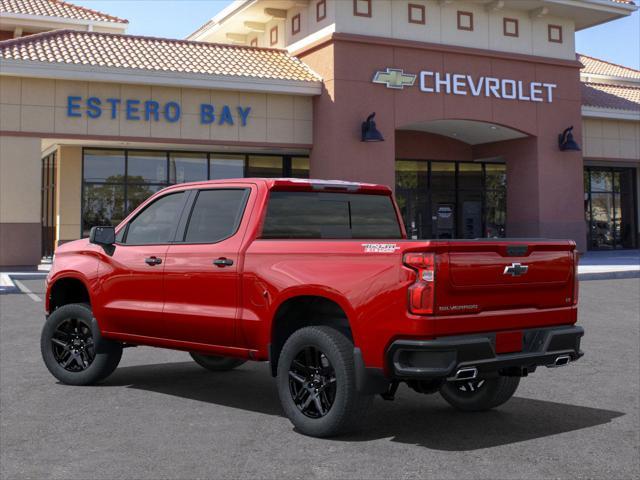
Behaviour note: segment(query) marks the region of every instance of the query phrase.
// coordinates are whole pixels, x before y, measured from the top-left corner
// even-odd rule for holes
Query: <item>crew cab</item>
[[[390,400],[402,381],[418,393],[439,393],[453,406],[462,410],[486,410],[503,404],[514,394],[521,378],[541,367],[559,367],[581,358],[582,327],[576,326],[578,295],[576,246],[573,241],[531,239],[409,240],[391,190],[382,185],[316,180],[247,178],[174,185],[154,194],[117,226],[92,227],[90,237],[59,246],[47,281],[46,319],[41,338],[42,357],[50,372],[64,384],[85,385],[101,381],[116,369],[125,346],[149,346],[188,351],[198,364],[212,371],[231,370],[249,360],[269,362],[285,413],[302,434],[323,437],[356,429],[376,393]]]

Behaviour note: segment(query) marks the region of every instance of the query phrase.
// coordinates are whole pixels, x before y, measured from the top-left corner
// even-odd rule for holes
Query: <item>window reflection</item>
[[[188,153],[181,152],[177,153],[171,153],[169,159],[169,183],[180,183],[198,181],[203,180],[207,178],[207,153]]]
[[[98,226],[111,225],[115,226],[121,222],[125,215],[125,204],[124,185],[100,184],[86,184],[83,189],[83,209],[82,218],[83,228],[82,235],[87,237],[92,226]]]
[[[211,154],[210,159],[210,179],[217,179],[240,178],[244,177],[245,155],[231,155]]]
[[[429,212],[429,197],[428,186],[429,162],[423,161],[410,161],[400,160],[396,162],[396,197],[402,216],[405,220],[407,235],[411,238],[426,238],[426,232],[430,227],[431,221]]]
[[[131,183],[167,183],[167,153],[163,152],[136,152],[132,151],[127,154],[127,181]]]
[[[123,178],[125,174],[125,150],[98,150],[84,149],[84,181],[89,182],[107,182],[115,178]]]

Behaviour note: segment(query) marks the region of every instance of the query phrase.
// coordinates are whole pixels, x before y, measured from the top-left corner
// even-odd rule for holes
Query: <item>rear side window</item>
[[[215,243],[230,237],[236,232],[241,221],[249,191],[248,189],[214,189],[210,190],[203,190],[198,193],[187,227],[184,240],[187,243]]]
[[[123,243],[137,245],[162,244],[171,242],[175,233],[183,207],[184,201],[184,192],[166,195],[156,200],[150,204],[127,225]]]
[[[397,216],[390,196],[319,192],[271,192],[261,238],[303,239],[400,239],[402,236]]]

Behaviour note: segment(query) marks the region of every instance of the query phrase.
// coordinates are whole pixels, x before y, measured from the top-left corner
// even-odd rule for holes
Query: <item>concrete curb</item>
[[[640,270],[628,270],[626,271],[596,272],[590,273],[579,273],[578,276],[579,281],[601,280],[618,279],[623,279],[640,278]]]
[[[18,272],[4,272],[0,274],[0,295],[7,294],[14,294],[22,292],[14,282],[14,278],[22,280],[37,280],[46,278],[47,274],[46,272],[30,272],[26,273]]]

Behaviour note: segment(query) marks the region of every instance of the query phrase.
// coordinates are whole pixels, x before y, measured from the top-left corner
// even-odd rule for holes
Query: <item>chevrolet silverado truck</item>
[[[332,436],[358,428],[375,394],[391,400],[401,381],[420,394],[440,393],[453,407],[466,411],[482,411],[497,407],[512,397],[521,379],[541,367],[561,367],[580,358],[583,329],[576,325],[578,296],[577,255],[574,242],[533,239],[435,240],[408,240],[400,213],[389,188],[380,185],[318,180],[248,178],[174,185],[154,194],[117,226],[92,227],[90,237],[59,246],[47,282],[46,319],[41,338],[41,350],[46,367],[62,384],[87,385],[102,381],[116,369],[125,347],[142,345],[187,351],[200,366],[214,372],[229,371],[249,360],[269,363],[284,411],[300,433],[321,437]]]

